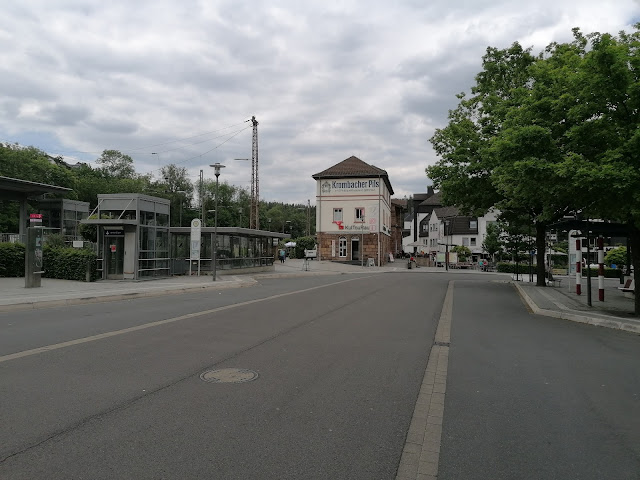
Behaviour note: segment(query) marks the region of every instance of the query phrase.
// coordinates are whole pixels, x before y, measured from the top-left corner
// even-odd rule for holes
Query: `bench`
[[[635,294],[635,286],[634,279],[632,278],[628,278],[622,287],[618,287],[618,289],[622,291],[625,297],[633,298]]]
[[[557,287],[561,287],[561,285],[562,279],[554,279],[556,278],[549,280],[547,278],[546,282],[546,285],[549,286]]]

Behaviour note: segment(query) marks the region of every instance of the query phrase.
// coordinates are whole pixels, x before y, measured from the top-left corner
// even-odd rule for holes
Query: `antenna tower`
[[[251,196],[250,219],[249,229],[259,229],[259,186],[258,163],[258,123],[254,115],[251,120],[253,126],[252,153],[252,165],[251,188]]]

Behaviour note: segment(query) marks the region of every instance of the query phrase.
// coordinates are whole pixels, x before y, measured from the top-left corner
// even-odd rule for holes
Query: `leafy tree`
[[[608,34],[593,33],[582,38],[589,45],[579,77],[579,88],[571,113],[576,117],[576,126],[571,133],[574,149],[581,157],[582,162],[578,178],[584,178],[583,186],[585,193],[596,199],[587,212],[602,218],[618,219],[628,225],[632,261],[635,272],[640,271],[640,155],[640,76],[640,24],[636,24],[634,33],[619,32],[618,38]],[[635,313],[640,316],[640,284],[636,283],[635,300]]]
[[[453,252],[457,253],[458,257],[460,261],[465,262],[468,260],[472,253],[470,249],[466,246],[462,245],[458,245],[452,248]]]
[[[137,176],[135,171],[133,159],[129,156],[117,150],[104,150],[100,157],[97,159],[97,163],[101,165],[100,169],[107,177],[126,178],[134,178]]]
[[[482,245],[483,250],[487,252],[491,257],[493,262],[495,260],[495,255],[502,250],[503,244],[500,239],[500,235],[501,231],[497,223],[488,223],[486,230],[486,235]]]
[[[614,263],[619,269],[626,264],[627,258],[627,248],[624,246],[620,246],[616,248],[609,250],[606,254],[604,260],[606,265],[610,267]]]

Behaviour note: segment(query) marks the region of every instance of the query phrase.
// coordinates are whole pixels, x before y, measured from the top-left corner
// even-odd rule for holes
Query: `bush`
[[[529,274],[529,265],[527,264],[499,263],[497,265],[497,271],[501,273],[508,273]],[[535,264],[532,267],[532,272],[535,273]]]
[[[24,260],[25,258],[25,248],[24,244],[18,243],[0,243],[0,277],[20,277],[24,276],[25,270]]]
[[[57,233],[53,234],[48,235],[50,236],[45,237],[45,244],[48,245],[53,248],[61,248],[65,247],[64,235]]]
[[[622,270],[618,269],[613,269],[605,267],[604,270],[604,278],[620,278]],[[598,277],[598,268],[588,268],[590,269],[582,268],[581,271],[583,277],[586,277],[588,275],[592,277]],[[588,269],[588,274],[587,272]]]
[[[295,240],[296,244],[295,251],[295,258],[304,258],[304,250],[311,250],[315,248],[316,242],[314,237],[310,236],[306,237],[301,237]]]
[[[52,278],[81,281],[86,281],[87,265],[89,268],[89,281],[94,281],[98,278],[96,254],[90,250],[86,249],[66,248],[55,248],[45,245],[43,249],[43,268],[45,272],[43,276],[47,278]]]

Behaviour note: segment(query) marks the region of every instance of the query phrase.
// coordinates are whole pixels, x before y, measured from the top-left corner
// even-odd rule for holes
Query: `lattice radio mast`
[[[251,188],[251,196],[250,219],[249,228],[255,229],[259,229],[259,186],[258,163],[258,123],[254,116],[252,116],[251,121],[253,125],[252,154],[252,165]]]

